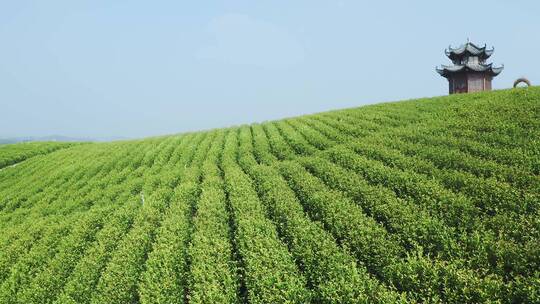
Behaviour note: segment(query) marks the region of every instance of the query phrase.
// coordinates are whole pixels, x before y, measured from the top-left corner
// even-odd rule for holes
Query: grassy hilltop
[[[540,87],[499,91],[388,103],[231,128],[129,141],[78,145],[22,144],[0,146],[0,303],[296,303],[425,302],[429,303],[540,302]]]

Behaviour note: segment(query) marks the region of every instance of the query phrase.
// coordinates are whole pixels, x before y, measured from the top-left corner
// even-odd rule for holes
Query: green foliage
[[[21,143],[4,145],[0,145],[0,169],[20,162],[37,155],[44,155],[54,151],[76,145],[71,143],[53,142],[30,142],[28,143]]]
[[[540,88],[531,88],[387,103],[231,128],[129,141],[94,144],[37,143],[0,145],[0,303],[423,303],[540,303],[540,98]]]

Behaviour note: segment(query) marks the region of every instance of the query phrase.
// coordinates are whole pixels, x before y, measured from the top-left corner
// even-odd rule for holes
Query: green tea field
[[[386,103],[229,128],[125,141],[74,144],[46,143],[0,145],[0,303],[492,303],[540,303],[540,87],[525,88]]]

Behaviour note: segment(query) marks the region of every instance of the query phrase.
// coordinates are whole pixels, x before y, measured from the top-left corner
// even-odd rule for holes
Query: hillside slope
[[[47,154],[56,150],[69,147],[75,144],[74,143],[52,142],[28,142],[30,143],[8,144],[0,145],[0,169],[4,168],[4,167],[16,164],[31,157],[38,155],[42,155]]]
[[[458,303],[489,302],[540,302],[540,88],[531,88],[380,104],[246,126],[131,141],[77,145],[28,159],[16,167],[5,167],[0,174],[0,303],[278,303],[435,302]]]

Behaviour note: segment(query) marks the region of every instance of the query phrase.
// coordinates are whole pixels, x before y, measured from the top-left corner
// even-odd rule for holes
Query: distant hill
[[[0,158],[9,159],[0,172],[0,303],[440,303],[540,303],[540,88],[519,89],[448,96],[373,105],[243,126],[136,140],[61,146],[19,144],[0,146]]]
[[[8,144],[22,142],[37,142],[35,141],[44,142],[102,142],[118,140],[124,140],[128,138],[122,137],[111,137],[89,138],[85,138],[71,137],[56,135],[50,135],[52,136],[35,137],[31,136],[25,137],[3,138],[0,138],[0,144]]]

